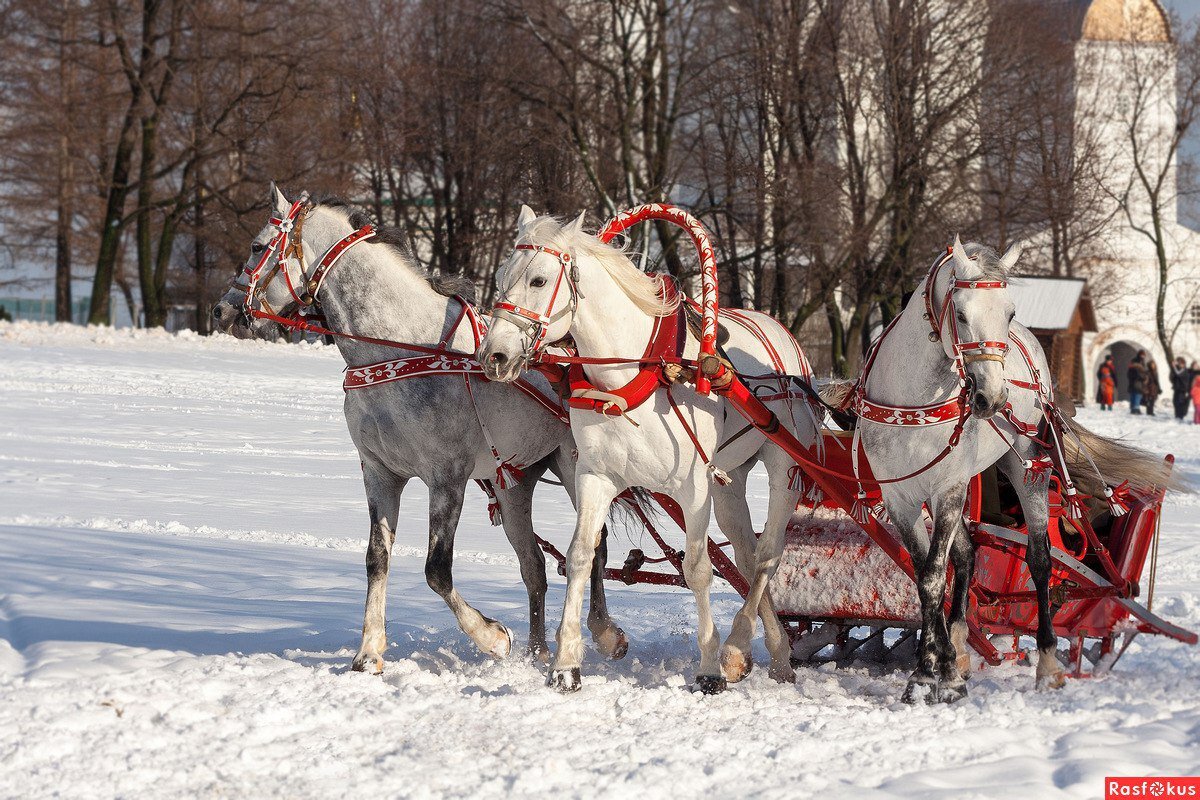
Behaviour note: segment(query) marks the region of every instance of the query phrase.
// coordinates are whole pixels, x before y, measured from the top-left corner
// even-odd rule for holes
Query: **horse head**
[[[582,232],[583,214],[565,226],[550,217],[538,218],[529,207],[523,205],[518,218],[518,231],[513,252],[497,272],[495,279],[499,298],[493,306],[490,327],[476,355],[491,380],[513,381],[543,345],[566,337],[571,326],[579,297],[578,289],[579,269],[569,248],[562,241]]]
[[[273,280],[280,273],[287,272],[289,279],[298,277],[299,263],[290,254],[284,255],[284,238],[299,237],[300,231],[295,228],[296,219],[302,218],[303,210],[292,213],[297,204],[289,202],[273,182],[270,186],[271,216],[253,239],[247,260],[237,270],[224,294],[212,308],[214,330],[234,335],[238,338],[276,340],[286,335],[284,326],[270,320],[250,316],[251,308],[273,312],[287,311],[292,301],[285,281]],[[286,226],[289,230],[283,231],[280,226]]]
[[[1015,243],[1002,257],[977,244],[963,245],[957,235],[949,259],[950,270],[945,259],[932,272],[926,290],[926,303],[933,327],[931,338],[938,340],[965,382],[966,396],[972,415],[985,420],[1003,409],[1008,399],[1008,385],[1005,378],[1005,361],[1009,347],[1009,330],[1015,314],[1015,306],[1007,291],[1007,277],[1020,255],[1022,246]]]

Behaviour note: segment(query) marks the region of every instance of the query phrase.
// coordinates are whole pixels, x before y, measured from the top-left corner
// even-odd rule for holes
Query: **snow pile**
[[[341,418],[340,360],[332,348],[271,345],[147,332],[0,324],[0,713],[0,796],[326,796],[350,793],[413,797],[688,795],[1000,797],[1098,797],[1104,776],[1200,772],[1200,649],[1146,636],[1135,641],[1113,675],[1046,694],[1033,693],[1031,668],[1008,666],[975,675],[968,700],[949,708],[900,705],[905,673],[802,668],[793,687],[774,684],[761,668],[722,696],[702,697],[685,690],[697,662],[691,594],[666,587],[609,587],[610,607],[632,641],[627,660],[609,663],[588,652],[582,693],[564,698],[544,688],[544,668],[517,657],[497,663],[475,652],[423,578],[425,494],[413,485],[404,496],[389,589],[389,659],[382,678],[347,672],[362,626],[366,518],[358,460]],[[524,637],[527,599],[504,534],[487,524],[484,496],[472,489],[457,540],[455,584],[465,598]],[[1165,514],[1155,610],[1182,624],[1200,628],[1200,497],[1173,496]],[[1200,475],[1200,430],[1169,421],[1083,411],[1083,424],[1179,455],[1181,469]],[[537,495],[537,529],[562,548],[575,518],[560,488],[544,487]],[[724,634],[741,600],[718,580],[713,607]],[[556,624],[562,601],[562,580],[552,573],[547,617]],[[754,477],[752,507],[759,525],[765,512],[766,481]],[[631,545],[652,549],[638,533],[618,534],[612,561]]]

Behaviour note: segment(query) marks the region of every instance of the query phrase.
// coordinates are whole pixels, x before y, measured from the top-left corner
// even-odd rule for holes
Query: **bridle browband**
[[[551,325],[568,314],[573,314],[577,307],[579,298],[578,281],[579,276],[577,263],[569,252],[561,252],[541,245],[517,244],[514,248],[513,257],[519,251],[528,251],[532,253],[501,295],[501,299],[494,303],[491,314],[495,318],[504,319],[516,326],[528,339],[523,354],[527,360],[536,356],[545,344],[545,337]],[[504,299],[540,252],[554,257],[560,267],[544,313],[517,305]],[[556,313],[554,309],[564,281],[570,294],[570,302]]]
[[[247,317],[272,316],[288,316],[270,306],[264,295],[271,282],[281,273],[294,303],[294,316],[301,318],[318,306],[318,296],[326,278],[339,259],[354,245],[376,235],[374,225],[365,225],[340,239],[327,249],[310,274],[308,260],[304,252],[302,234],[305,219],[314,206],[306,191],[290,207],[284,217],[271,217],[268,222],[276,231],[254,267],[246,267],[230,282],[230,289],[237,289],[245,293],[242,312]],[[298,264],[300,279],[295,284],[285,263],[292,258]],[[263,272],[276,254],[275,263],[264,276]],[[246,284],[237,283],[237,277],[246,276]],[[256,300],[263,310],[254,307]]]

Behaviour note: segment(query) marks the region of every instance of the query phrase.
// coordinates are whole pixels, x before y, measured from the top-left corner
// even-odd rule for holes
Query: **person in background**
[[[1097,400],[1100,405],[1101,410],[1112,410],[1115,396],[1116,385],[1115,376],[1115,365],[1112,354],[1108,353],[1097,372]]]
[[[1127,374],[1130,410],[1131,414],[1142,415],[1142,403],[1146,385],[1146,371],[1145,364],[1146,354],[1145,350],[1140,350],[1128,367]]]
[[[1145,406],[1147,415],[1153,416],[1156,402],[1162,391],[1157,370],[1156,361],[1152,358],[1148,358],[1146,365],[1145,394]]]
[[[1194,408],[1193,424],[1200,424],[1200,363],[1194,361],[1192,364],[1191,373],[1193,377],[1190,392]]]
[[[1182,422],[1186,417],[1190,400],[1191,383],[1195,376],[1192,371],[1188,369],[1186,361],[1181,355],[1174,360],[1169,377],[1172,389],[1174,412],[1175,418]]]

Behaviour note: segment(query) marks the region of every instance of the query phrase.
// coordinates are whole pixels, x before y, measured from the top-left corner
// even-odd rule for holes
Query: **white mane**
[[[543,216],[532,221],[523,229],[518,243],[539,245],[570,254],[576,261],[585,256],[596,261],[610,276],[639,309],[651,316],[667,316],[676,310],[680,302],[678,292],[668,301],[663,299],[662,286],[666,276],[645,274],[630,260],[622,249],[603,243],[595,236],[551,216]]]

